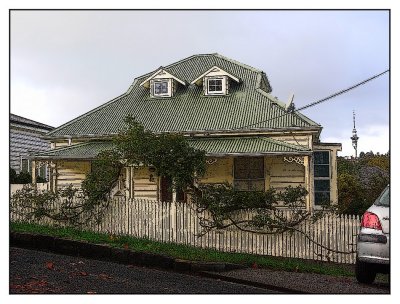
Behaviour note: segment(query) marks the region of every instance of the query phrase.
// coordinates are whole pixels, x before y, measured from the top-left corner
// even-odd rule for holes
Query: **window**
[[[162,80],[151,80],[152,90],[152,96],[157,97],[170,97],[171,95],[171,84],[170,80],[164,79]]]
[[[330,155],[329,151],[319,151],[314,153],[314,189],[315,205],[320,205],[324,203],[330,202]]]
[[[208,88],[210,92],[222,92],[222,79],[209,79],[208,84]]]
[[[21,170],[22,172],[31,173],[32,169],[31,171],[31,161],[30,163],[29,159],[21,158]]]
[[[157,95],[164,94],[168,94],[168,82],[164,81],[166,82],[155,82],[154,85],[154,94]]]
[[[226,88],[227,84],[227,80],[225,76],[222,76],[218,77],[206,77],[206,82],[205,94],[208,95],[222,95],[226,94],[227,89]]]
[[[243,191],[264,191],[265,187],[264,168],[264,157],[241,157],[234,159],[234,186],[236,190]]]

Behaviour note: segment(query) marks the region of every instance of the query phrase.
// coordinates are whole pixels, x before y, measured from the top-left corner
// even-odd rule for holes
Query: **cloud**
[[[14,81],[11,90],[11,113],[15,114],[47,124],[56,127],[81,115],[117,96],[117,94],[107,96],[107,93],[100,90],[85,90],[79,87],[60,87],[58,86],[43,88],[34,85],[27,82],[19,81]],[[22,100],[23,103],[14,102],[14,100]]]
[[[359,155],[360,152],[367,152],[372,151],[375,153],[387,153],[389,150],[389,126],[385,125],[372,125],[367,127],[357,129],[357,133],[359,137],[357,150]],[[340,137],[329,137],[321,139],[324,142],[333,142],[342,143],[342,151],[337,154],[340,156],[349,156],[354,155],[354,151],[350,137],[352,135],[347,132],[342,132]]]

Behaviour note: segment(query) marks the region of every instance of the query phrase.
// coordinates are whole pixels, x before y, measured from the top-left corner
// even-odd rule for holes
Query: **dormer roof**
[[[144,81],[140,83],[140,86],[142,86],[146,88],[150,88],[150,80],[155,79],[161,79],[159,78],[168,79],[173,79],[182,84],[182,85],[186,85],[185,81],[182,80],[173,75],[165,70],[164,68],[160,67],[160,69],[159,69],[149,77],[144,80]]]
[[[201,85],[203,81],[203,78],[207,76],[227,76],[231,79],[239,83],[241,82],[240,78],[237,77],[227,72],[221,68],[217,66],[213,66],[213,67],[209,69],[205,72],[192,81],[191,84]]]

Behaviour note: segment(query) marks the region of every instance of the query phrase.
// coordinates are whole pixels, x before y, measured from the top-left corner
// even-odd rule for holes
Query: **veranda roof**
[[[291,144],[270,138],[260,137],[211,137],[209,138],[192,138],[188,139],[189,145],[196,149],[206,151],[207,156],[242,155],[256,155],[295,154],[307,154],[312,153],[310,149],[304,146]],[[35,159],[94,159],[102,150],[112,149],[113,145],[111,141],[106,142],[102,141],[91,141],[60,148],[37,154],[32,157]]]

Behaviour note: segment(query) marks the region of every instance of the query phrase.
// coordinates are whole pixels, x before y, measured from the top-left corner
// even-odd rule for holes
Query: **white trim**
[[[158,71],[153,74],[141,83],[140,86],[148,87],[147,88],[151,86],[148,84],[150,80],[154,79],[153,78],[161,73],[165,73],[167,75],[163,78],[171,78],[175,80],[183,85],[186,85],[186,83],[163,69],[159,69]]]
[[[228,80],[227,81],[226,76],[213,76],[207,77],[206,75],[204,82],[203,80],[203,85],[207,86],[206,87],[206,95],[226,95],[226,84]],[[210,91],[209,88],[209,84],[210,80],[221,80],[221,91]],[[205,85],[204,83],[205,81]]]
[[[227,76],[232,79],[239,83],[240,81],[240,79],[225,71],[217,66],[214,66],[208,70],[197,78],[191,82],[191,84],[195,84],[195,83],[199,82],[199,80],[203,81],[203,77],[204,77],[213,72],[215,72],[215,69],[218,69],[218,74],[220,75],[212,75],[215,76]]]
[[[152,89],[151,96],[154,97],[171,97],[172,95],[172,79],[168,78],[163,78],[165,79],[153,79],[149,81],[154,83],[151,86],[151,91]],[[156,94],[155,91],[155,84],[158,83],[167,83],[167,93],[162,93]]]

